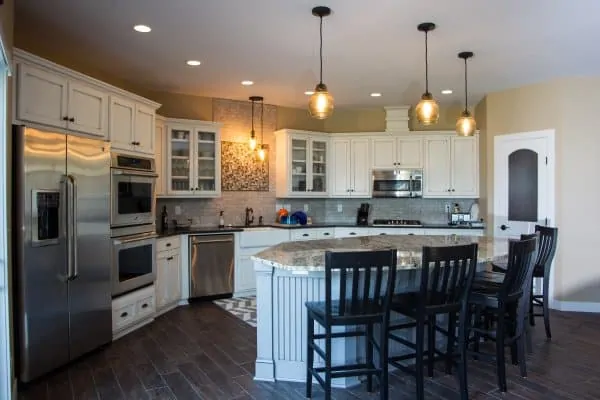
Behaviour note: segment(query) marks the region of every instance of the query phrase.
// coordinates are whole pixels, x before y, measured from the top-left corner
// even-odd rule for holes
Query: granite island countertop
[[[294,271],[324,271],[326,251],[366,251],[392,249],[396,249],[398,253],[398,267],[404,269],[413,269],[421,267],[422,246],[442,246],[478,243],[478,263],[485,263],[505,259],[508,253],[508,239],[504,238],[447,235],[386,235],[384,236],[372,236],[290,242],[282,243],[260,252],[253,256],[252,259],[275,268]]]

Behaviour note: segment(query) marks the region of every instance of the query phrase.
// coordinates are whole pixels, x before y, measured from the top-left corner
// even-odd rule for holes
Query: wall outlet
[[[338,203],[337,206],[337,210],[338,212],[342,212],[343,210],[343,208],[342,203]]]
[[[446,203],[444,207],[445,207],[445,212],[448,213],[449,213],[451,209],[451,205],[448,203]]]
[[[181,206],[177,205],[175,207],[175,215],[177,215],[177,216],[182,214],[182,211]]]
[[[309,210],[309,206],[308,204],[304,204],[303,206],[304,212],[308,212]]]

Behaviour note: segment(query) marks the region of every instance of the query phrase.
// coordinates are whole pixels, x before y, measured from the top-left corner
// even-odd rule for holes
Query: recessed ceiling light
[[[445,89],[440,92],[443,94],[451,94],[454,92],[450,89]]]
[[[197,66],[201,65],[201,62],[197,60],[190,60],[186,61],[186,63],[188,66]]]
[[[150,27],[146,25],[141,25],[141,24],[139,25],[135,25],[133,29],[138,32],[145,33],[147,33],[151,31],[151,29]]]
[[[245,86],[250,86],[254,84],[254,82],[249,80],[244,80],[240,83]]]
[[[305,91],[304,94],[307,95],[313,95],[314,93],[314,91]]]
[[[373,97],[381,97],[382,95],[381,93],[375,92],[373,93],[371,93],[370,96]]]

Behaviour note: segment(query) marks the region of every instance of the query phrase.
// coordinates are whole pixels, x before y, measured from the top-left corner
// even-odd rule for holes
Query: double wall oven
[[[155,206],[154,195],[157,176],[154,160],[150,158],[115,153],[111,154],[111,227],[112,249],[112,293],[114,297],[153,283],[156,274],[155,253],[156,240],[155,225]]]

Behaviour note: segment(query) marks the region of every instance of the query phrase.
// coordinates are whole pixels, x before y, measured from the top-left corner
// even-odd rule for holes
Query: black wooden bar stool
[[[395,250],[355,252],[325,252],[325,302],[306,302],[307,313],[306,397],[312,397],[312,377],[316,379],[324,389],[326,400],[331,399],[331,382],[333,378],[357,376],[367,376],[367,391],[372,391],[372,381],[373,375],[378,377],[380,389],[380,400],[388,399],[388,366],[387,355],[388,351],[387,330],[389,322],[390,304],[395,285],[396,276],[397,254]],[[332,366],[332,339],[365,336],[365,362],[349,365]],[[335,326],[364,326],[366,330],[357,330],[333,332]],[[315,351],[324,361],[325,367],[314,367],[314,355]],[[315,335],[314,326],[315,321],[324,327],[325,333]],[[374,324],[380,324],[379,341],[374,340]],[[379,351],[379,366],[375,365],[373,358],[374,347]],[[325,349],[318,346],[315,341],[325,339]]]
[[[526,361],[525,357],[526,339],[526,327],[529,310],[532,276],[537,254],[537,234],[533,238],[509,242],[509,256],[506,270],[501,284],[474,285],[469,301],[474,311],[473,323],[468,329],[468,334],[472,333],[473,352],[474,357],[495,358],[497,369],[498,388],[503,392],[507,390],[505,360],[504,352],[506,346],[510,346],[512,351],[513,363],[518,362],[522,377],[526,376]],[[479,348],[481,337],[495,341],[496,348],[495,355],[480,353]],[[495,322],[493,326],[487,322],[491,320]]]
[[[389,324],[389,338],[414,350],[414,353],[396,356],[389,356],[389,363],[395,367],[416,377],[417,399],[424,399],[424,376],[423,372],[424,362],[427,361],[428,375],[433,376],[434,360],[443,359],[446,363],[446,372],[450,374],[455,355],[455,345],[458,339],[459,375],[461,398],[468,399],[466,368],[466,350],[467,302],[477,264],[478,244],[442,247],[423,247],[423,253],[420,283],[420,291],[395,295],[391,305],[392,310],[413,320],[405,323]],[[435,348],[435,330],[441,331],[448,336],[446,351],[441,351]],[[399,330],[416,328],[416,342],[414,343],[400,336]],[[448,329],[441,329],[435,319],[441,315],[446,315],[448,319]],[[415,366],[414,370],[400,362],[415,359]],[[459,329],[458,338],[456,336],[456,325],[457,321]],[[427,330],[427,348],[425,348],[425,334]]]
[[[529,315],[531,326],[535,325],[534,317],[543,317],[546,335],[549,340],[551,337],[551,332],[549,316],[549,287],[551,267],[556,252],[558,237],[558,228],[535,225],[535,232],[539,234],[538,249],[538,253],[533,273],[533,278],[543,278],[543,291],[542,295],[531,293],[530,311]],[[506,264],[492,264],[493,271],[502,273],[506,271]],[[534,306],[542,307],[542,313],[535,313]],[[525,238],[529,235],[521,235],[521,239]]]

